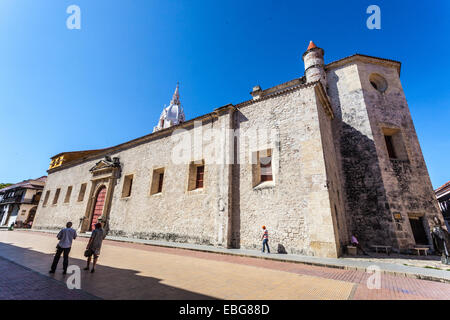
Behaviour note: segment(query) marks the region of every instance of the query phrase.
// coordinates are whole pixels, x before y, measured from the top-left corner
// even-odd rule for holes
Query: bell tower
[[[178,82],[169,106],[164,108],[160,116],[158,123],[158,125],[154,127],[153,132],[154,132],[176,125],[185,121],[185,115],[180,101],[179,86]]]
[[[326,75],[324,67],[324,50],[316,46],[313,41],[310,41],[307,51],[303,54],[302,58],[304,62],[305,68],[305,74],[307,82],[312,82],[320,80],[325,90],[326,90],[327,86],[327,82]]]

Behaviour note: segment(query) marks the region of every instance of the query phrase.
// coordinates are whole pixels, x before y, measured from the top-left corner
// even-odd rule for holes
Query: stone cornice
[[[354,54],[354,55],[340,59],[325,65],[325,70],[330,70],[357,61],[367,62],[370,63],[396,68],[400,77],[401,69],[401,62],[393,60],[381,58],[360,54]]]
[[[240,108],[248,106],[259,102],[262,101],[282,95],[301,89],[310,87],[315,85],[319,82],[317,80],[316,82],[312,82],[303,84],[304,83],[281,89],[273,93],[263,95],[261,98],[254,100],[256,99],[248,100],[246,101],[236,105],[235,107],[239,109]]]
[[[300,84],[277,91],[274,93],[266,95],[258,99],[254,100],[249,100],[236,105],[237,110],[238,109],[266,100],[279,96],[286,94],[302,89],[310,87],[314,87],[315,91],[321,102],[324,108],[327,115],[332,119],[334,119],[334,114],[327,94],[320,81],[314,81],[316,82],[311,82],[303,84]]]

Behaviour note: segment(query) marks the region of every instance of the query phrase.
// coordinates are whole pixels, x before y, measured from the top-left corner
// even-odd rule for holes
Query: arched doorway
[[[28,226],[31,227],[35,217],[36,213],[37,207],[32,207],[34,208],[30,209],[28,216],[25,222],[25,226],[28,227]]]
[[[106,193],[106,188],[107,187],[103,186],[98,190],[94,206],[92,217],[91,219],[89,231],[91,231],[95,229],[95,225],[98,221],[98,219],[102,214],[105,201]]]

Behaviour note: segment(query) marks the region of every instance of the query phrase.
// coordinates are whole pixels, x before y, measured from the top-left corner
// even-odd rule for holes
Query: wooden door
[[[91,231],[95,229],[95,224],[98,223],[98,219],[102,214],[105,201],[106,193],[106,187],[103,187],[98,191],[97,196],[95,202],[94,209],[89,230]]]

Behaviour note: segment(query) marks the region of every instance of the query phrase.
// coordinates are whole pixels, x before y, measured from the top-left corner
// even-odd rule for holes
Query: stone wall
[[[228,202],[228,188],[221,185],[227,186],[228,170],[225,165],[210,163],[206,158],[205,173],[205,185],[203,189],[187,191],[187,180],[190,160],[202,160],[205,155],[192,153],[184,163],[173,163],[172,152],[181,139],[193,140],[194,130],[190,128],[174,135],[156,139],[140,145],[114,153],[109,153],[110,157],[119,157],[122,165],[122,173],[115,186],[112,198],[109,224],[111,235],[152,239],[164,239],[173,241],[192,242],[206,244],[226,245],[228,217],[226,213]],[[70,219],[77,228],[79,219],[85,215],[90,192],[92,175],[89,171],[102,157],[77,165],[50,173],[43,194],[34,226],[38,229],[52,229],[61,228]],[[153,169],[165,167],[163,189],[161,193],[150,195],[150,188]],[[204,122],[203,129],[228,125],[229,115],[225,114],[218,119]],[[133,175],[131,196],[124,198],[122,194],[124,178],[128,175]],[[89,183],[83,202],[76,201],[82,183]],[[69,185],[74,186],[69,204],[62,203]],[[61,188],[61,193],[57,205],[52,204],[56,188]],[[43,207],[43,200],[48,189],[52,192],[47,206]],[[218,181],[224,181],[219,186]]]
[[[347,214],[345,209],[344,186],[340,177],[340,169],[336,153],[332,126],[335,121],[337,121],[335,116],[333,120],[324,112],[324,108],[318,100],[318,111],[323,153],[325,164],[327,179],[327,184],[329,200],[329,211],[330,213],[325,220],[333,226],[334,234],[338,252],[339,255],[343,253],[343,246],[349,242],[348,223]]]
[[[329,92],[337,120],[333,124],[333,131],[342,181],[345,186],[345,198],[349,232],[357,234],[365,245],[378,244],[390,245],[399,250],[405,250],[415,244],[408,217],[409,213],[423,214],[428,219],[438,213],[431,184],[400,81],[397,68],[365,59],[328,69],[327,73]],[[383,134],[384,128],[399,130],[406,149],[407,160],[390,160]],[[381,92],[374,88],[368,79],[373,72],[379,74],[386,79],[388,86],[386,91]],[[402,218],[399,222],[394,219],[394,213],[400,213]]]
[[[336,256],[337,252],[329,191],[327,187],[327,170],[334,170],[333,164],[326,169],[325,159],[333,159],[324,155],[322,139],[326,140],[326,149],[330,149],[330,118],[324,113],[323,106],[318,102],[314,86],[307,86],[232,111],[223,111],[205,121],[199,126],[195,123],[173,134],[156,138],[134,146],[107,153],[111,157],[119,157],[122,165],[120,177],[113,187],[109,217],[110,234],[120,236],[248,248],[260,248],[261,226],[266,224],[270,233],[270,243],[274,252],[280,247],[285,251],[312,255]],[[81,163],[51,171],[48,177],[34,225],[35,229],[59,229],[70,219],[77,228],[81,217],[90,217],[88,198],[91,193],[93,202],[96,194],[92,189],[94,178],[89,170],[102,159],[103,155]],[[254,185],[254,167],[251,162],[252,155],[257,151],[272,149],[274,182]],[[205,185],[203,189],[188,191],[188,182],[190,162],[202,159],[205,163]],[[164,168],[164,180],[162,193],[150,194],[153,170]],[[180,141],[189,142],[199,138],[200,144],[190,143],[190,155],[180,163],[174,162],[173,153],[180,151]],[[123,197],[122,193],[125,176],[133,176],[131,197]],[[82,182],[89,184],[83,201],[77,201]],[[74,186],[69,203],[63,203],[68,186]],[[219,129],[220,134],[212,139],[206,133],[208,129]],[[52,204],[57,187],[61,189],[58,204]],[[47,205],[42,206],[47,190],[52,191]],[[239,163],[233,166],[234,150],[239,157]],[[239,145],[230,143],[235,135]],[[238,133],[227,130],[234,127],[239,129]],[[321,135],[321,125],[328,131]]]
[[[340,175],[345,191],[345,205],[348,216],[348,228],[350,233],[357,234],[362,243],[383,244],[393,244],[389,233],[391,217],[389,209],[374,141],[368,113],[365,104],[357,64],[349,64],[327,71],[329,93],[336,118],[333,122],[333,134],[340,164]]]
[[[391,224],[391,238],[396,238],[398,247],[402,250],[414,246],[415,242],[409,221],[409,215],[424,216],[424,226],[429,236],[428,232],[434,216],[441,216],[436,200],[425,162],[422,153],[409,109],[400,80],[398,73],[395,69],[368,63],[359,63],[358,66],[364,98],[368,111],[384,186],[391,214],[400,213],[403,219],[397,221],[393,220]],[[398,129],[398,145],[396,151],[399,159],[390,159],[384,138],[383,130]],[[383,92],[378,91],[369,83],[369,76],[375,73],[380,74],[387,82],[387,89]],[[429,244],[431,245],[431,238],[429,237]]]
[[[261,226],[265,225],[269,229],[271,247],[274,252],[280,247],[288,252],[324,256],[336,256],[337,252],[331,215],[323,148],[318,115],[323,113],[323,106],[318,104],[314,86],[305,88],[262,101],[240,108],[236,116],[236,125],[241,135],[241,143],[238,151],[241,160],[239,166],[235,169],[233,179],[233,219],[235,223],[233,228],[234,242],[239,243],[241,247],[260,249],[262,231]],[[272,148],[274,182],[253,186],[252,181],[252,166],[249,160],[253,152]],[[255,127],[265,132],[270,131],[274,134],[257,138]]]

